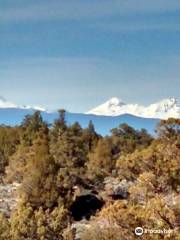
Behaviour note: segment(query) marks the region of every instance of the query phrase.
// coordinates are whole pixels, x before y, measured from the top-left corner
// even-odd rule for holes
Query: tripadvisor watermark
[[[142,227],[138,227],[136,228],[135,229],[135,235],[138,236],[142,236],[144,234],[158,234],[169,235],[173,233],[173,230],[171,229],[149,229],[145,228],[143,229]]]

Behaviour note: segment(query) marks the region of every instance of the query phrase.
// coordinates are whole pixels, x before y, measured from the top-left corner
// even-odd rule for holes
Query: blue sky
[[[9,100],[18,104],[39,105],[52,109],[63,107],[70,111],[77,112],[84,112],[112,97],[116,96],[127,102],[134,102],[146,105],[167,97],[173,96],[180,99],[180,0],[85,0],[4,0],[0,0],[0,94]]]

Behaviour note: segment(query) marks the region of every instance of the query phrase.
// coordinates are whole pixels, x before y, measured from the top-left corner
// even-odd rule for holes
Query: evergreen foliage
[[[39,111],[30,116],[26,116],[21,125],[13,128],[5,126],[0,126],[0,171],[4,182],[19,182],[21,186],[18,192],[18,204],[9,217],[0,213],[0,240],[59,240],[63,239],[73,240],[75,235],[71,228],[73,219],[70,213],[70,207],[79,194],[75,190],[79,187],[93,190],[101,195],[105,196],[104,182],[108,177],[112,177],[119,181],[124,180],[131,182],[126,200],[116,200],[103,199],[105,204],[101,211],[93,218],[89,220],[90,227],[82,234],[82,240],[134,239],[134,229],[138,226],[155,229],[163,228],[173,230],[173,236],[154,235],[154,239],[178,239],[180,209],[178,199],[180,192],[180,119],[174,119],[162,120],[157,129],[157,136],[155,140],[144,129],[138,131],[124,123],[113,130],[110,136],[103,137],[96,133],[92,121],[84,130],[77,122],[68,126],[66,120],[66,114],[65,110],[59,110],[59,118],[55,120],[52,126],[48,126],[43,120]],[[151,239],[150,235],[146,234],[143,239]],[[101,227],[97,224],[101,223]]]

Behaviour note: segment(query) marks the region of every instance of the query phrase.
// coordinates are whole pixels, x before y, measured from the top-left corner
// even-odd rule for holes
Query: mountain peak
[[[30,109],[42,111],[46,111],[47,110],[43,108],[38,106],[33,106],[35,107],[26,105],[20,106],[15,104],[7,100],[2,96],[0,96],[0,109],[3,108],[9,108],[24,109]]]
[[[167,106],[170,106],[175,105],[180,103],[180,102],[177,98],[171,97],[169,98],[164,99],[158,103],[160,104],[164,105],[163,104]]]
[[[123,102],[123,101],[116,97],[113,97],[107,101],[103,104],[94,109],[87,113],[98,115],[115,116],[119,115],[119,113],[120,109],[125,107],[126,105],[127,104]]]
[[[106,102],[110,105],[115,105],[116,106],[121,105],[125,105],[125,103],[120,99],[116,97],[113,97]]]
[[[0,108],[14,108],[19,107],[17,105],[6,100],[4,97],[0,96]]]
[[[164,99],[156,103],[150,105],[146,107],[145,106],[141,106],[137,104],[127,104],[125,103],[121,100],[115,97],[114,97],[109,100],[103,104],[93,109],[88,112],[90,114],[100,115],[109,116],[116,116],[124,114],[130,114],[146,118],[153,118],[166,119],[171,117],[176,118],[180,118],[180,101],[177,99],[173,97]]]

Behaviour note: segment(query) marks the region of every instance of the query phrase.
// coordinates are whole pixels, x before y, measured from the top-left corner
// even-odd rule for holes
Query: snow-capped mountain
[[[18,106],[17,105],[6,100],[5,98],[1,97],[0,98],[0,108],[17,108]]]
[[[163,119],[167,119],[172,117],[175,118],[180,118],[180,101],[174,98],[168,98],[156,103],[152,104],[145,108],[144,116],[146,117],[150,117]]]
[[[38,106],[31,106],[27,105],[21,106],[20,104],[20,106],[6,100],[4,97],[0,96],[0,109],[6,109],[10,108],[17,109],[30,109],[42,111],[47,111],[43,108]]]
[[[171,98],[165,99],[161,101],[150,105],[145,107],[145,106],[140,105],[136,104],[127,104],[125,103],[121,100],[115,97],[114,97],[109,100],[103,104],[87,112],[89,114],[99,115],[110,116],[117,116],[125,114],[131,114],[137,116],[146,118],[150,118],[167,119],[171,117],[176,118],[180,118],[180,101],[174,98]]]
[[[116,127],[120,124],[125,123],[139,130],[143,128],[147,130],[149,133],[154,134],[154,130],[160,119],[144,118],[135,116],[128,114],[123,114],[119,116],[97,116],[97,115],[78,113],[74,113],[66,112],[66,120],[68,125],[74,124],[72,123],[77,122],[84,128],[88,126],[90,119],[94,125],[97,132],[102,135],[110,135],[110,130]],[[44,109],[38,107],[24,106],[19,106],[10,102],[5,100],[4,98],[0,98],[0,124],[11,126],[15,126],[21,124],[23,120],[26,115],[33,114],[37,109],[41,111],[41,116],[48,124],[52,124],[59,116],[57,111],[44,111]],[[116,108],[122,107],[123,108],[127,105],[121,101],[117,99],[112,99],[109,104],[105,104],[106,109],[112,109],[107,113],[110,115],[113,111],[117,114],[119,114]],[[129,105],[129,109],[130,108],[135,105]],[[100,115],[104,113],[100,111]],[[138,110],[138,104],[137,107]]]

